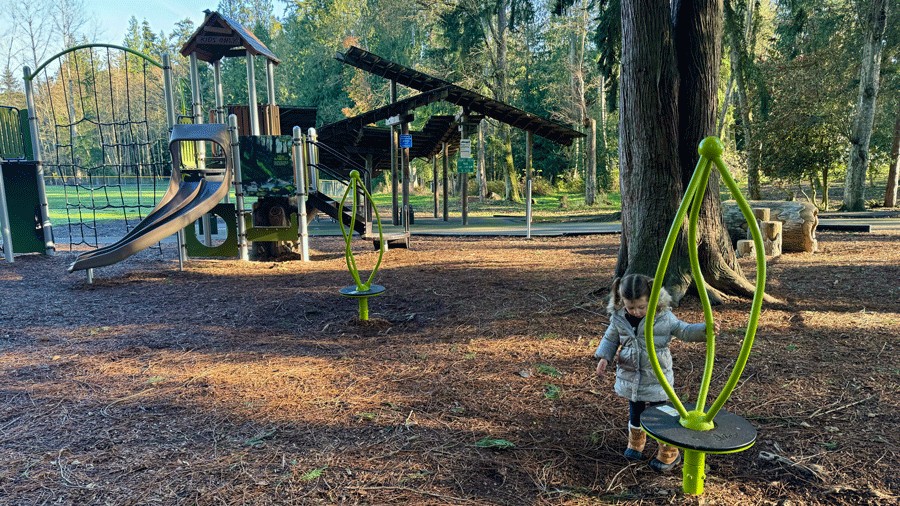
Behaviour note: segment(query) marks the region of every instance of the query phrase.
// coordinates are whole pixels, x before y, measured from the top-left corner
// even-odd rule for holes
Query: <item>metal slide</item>
[[[119,262],[171,236],[200,218],[211,210],[228,194],[232,179],[233,167],[227,124],[202,124],[198,125],[174,125],[169,146],[172,159],[172,174],[169,186],[164,196],[150,214],[116,243],[80,255],[68,268],[68,272],[97,268]],[[190,173],[182,172],[181,142],[211,141],[220,145],[225,159],[224,169],[190,171]]]

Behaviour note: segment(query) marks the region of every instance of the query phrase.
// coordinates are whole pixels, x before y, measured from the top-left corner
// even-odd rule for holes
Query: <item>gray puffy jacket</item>
[[[618,361],[616,372],[615,390],[617,394],[632,401],[642,401],[649,402],[664,401],[668,398],[658,381],[652,369],[644,336],[645,319],[640,322],[636,334],[626,318],[624,308],[617,308],[612,312],[609,325],[594,355],[598,359],[605,358],[611,365],[618,349]],[[661,367],[669,383],[674,386],[672,359],[669,344],[673,337],[694,342],[706,340],[705,323],[689,324],[678,319],[668,308],[660,307],[655,317],[653,328],[655,350]]]

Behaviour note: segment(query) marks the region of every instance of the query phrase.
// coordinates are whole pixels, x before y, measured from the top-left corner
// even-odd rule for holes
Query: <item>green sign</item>
[[[457,173],[474,173],[474,159],[470,158],[459,158],[457,162]]]

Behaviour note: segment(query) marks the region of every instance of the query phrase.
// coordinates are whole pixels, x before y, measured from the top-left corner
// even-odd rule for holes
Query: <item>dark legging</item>
[[[640,417],[643,411],[647,408],[664,404],[664,401],[653,402],[637,401],[629,401],[629,423],[635,427],[640,427]]]

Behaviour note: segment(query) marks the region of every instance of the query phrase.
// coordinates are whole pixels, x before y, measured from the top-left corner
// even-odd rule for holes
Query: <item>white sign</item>
[[[460,147],[459,158],[472,158],[471,145],[471,139],[460,139]]]

